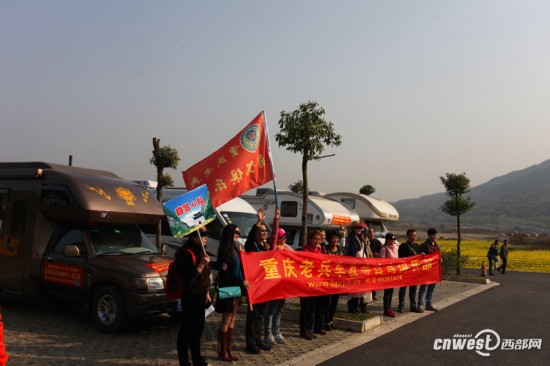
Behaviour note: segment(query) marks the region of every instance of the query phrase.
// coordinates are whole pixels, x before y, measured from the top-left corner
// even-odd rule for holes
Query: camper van
[[[338,230],[342,227],[348,226],[351,222],[359,220],[359,215],[355,212],[345,205],[337,201],[313,194],[308,196],[308,211],[307,218],[308,228],[319,228],[327,230]],[[305,245],[301,241],[303,202],[303,195],[288,191],[277,191],[277,198],[280,210],[280,217],[279,226],[287,232],[287,244],[295,249],[299,249]],[[267,188],[261,188],[256,190],[256,195],[243,195],[240,197],[249,202],[255,209],[264,208],[266,215],[266,222],[270,224],[274,217],[276,203],[274,190]]]
[[[228,224],[234,224],[239,226],[241,235],[239,241],[243,246],[250,231],[257,221],[257,211],[249,203],[237,197],[215,208],[216,216],[216,220],[211,222],[206,226],[209,232],[209,236],[206,248],[210,256],[212,256],[212,268],[216,268],[216,257],[224,226]],[[162,228],[163,241],[168,247],[168,254],[172,255],[183,243],[172,238],[168,222],[164,218]],[[162,193],[163,195],[162,200],[165,202],[177,197],[187,192],[187,188],[163,188]],[[155,234],[155,227],[150,227],[145,231],[150,235]],[[156,190],[150,189],[150,193],[156,195]]]
[[[334,193],[326,194],[323,196],[343,203],[355,211],[366,225],[374,228],[377,236],[384,243],[385,234],[388,232],[384,222],[395,222],[399,220],[399,215],[394,206],[387,202],[367,195],[344,192],[338,192]]]
[[[0,163],[0,291],[8,291],[25,295],[46,295],[83,301],[88,304],[96,327],[103,332],[116,332],[123,329],[127,322],[147,315],[171,311],[176,302],[167,299],[164,291],[167,269],[171,259],[161,254],[139,228],[139,224],[153,224],[164,216],[162,206],[147,190],[135,183],[124,180],[110,172],[39,162],[21,163]]]

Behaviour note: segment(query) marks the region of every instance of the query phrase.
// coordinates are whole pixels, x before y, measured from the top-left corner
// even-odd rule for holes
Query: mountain
[[[468,225],[506,229],[550,229],[550,159],[536,165],[495,178],[474,188],[464,196],[471,198],[476,204],[472,210],[461,217],[461,223]],[[392,203],[399,212],[401,221],[423,224],[442,224],[455,223],[457,219],[442,212],[439,207],[450,198],[444,192],[411,199],[405,199]]]

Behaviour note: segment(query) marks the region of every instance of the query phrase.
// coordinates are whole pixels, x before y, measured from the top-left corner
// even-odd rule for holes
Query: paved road
[[[519,273],[511,272],[506,275],[499,275],[490,278],[500,283],[500,285],[450,306],[419,321],[411,323],[379,337],[375,337],[369,342],[321,363],[322,366],[343,365],[356,365],[358,360],[365,360],[360,364],[373,365],[397,365],[404,364],[408,366],[437,364],[444,365],[474,365],[481,364],[504,365],[548,365],[550,361],[550,274]],[[484,332],[478,339],[492,338],[489,348],[497,346],[497,334],[500,339],[500,345],[496,349],[488,351],[483,348],[482,353],[489,353],[489,356],[481,356],[474,350],[458,350],[452,351],[434,350],[435,339],[453,339],[455,335],[472,335],[473,339],[480,332]],[[505,340],[512,340],[515,346],[524,340],[538,340],[542,340],[541,349],[508,350],[502,349]],[[494,331],[496,335],[489,332],[484,330]]]

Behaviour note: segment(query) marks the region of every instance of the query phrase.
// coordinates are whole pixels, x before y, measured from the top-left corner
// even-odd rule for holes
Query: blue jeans
[[[282,311],[285,303],[285,299],[281,299],[277,300],[273,300],[268,302],[266,306],[264,321],[264,337],[276,336],[280,334],[280,328]]]
[[[426,294],[426,301],[426,305],[431,304],[434,290],[435,290],[436,285],[435,283],[433,284],[425,285],[421,285],[419,289],[418,304],[418,306],[422,306],[424,302],[424,295]],[[427,289],[427,293],[426,293],[426,289]]]

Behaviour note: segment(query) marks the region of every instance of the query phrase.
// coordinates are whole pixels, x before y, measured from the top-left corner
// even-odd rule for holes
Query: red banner
[[[441,258],[439,253],[402,258],[358,258],[346,256],[335,256],[299,251],[282,251],[277,250],[265,252],[242,253],[242,259],[245,276],[249,283],[248,296],[251,304],[260,303],[270,300],[304,296],[317,296],[341,293],[354,293],[421,284],[427,284],[441,282]]]
[[[211,155],[182,172],[186,187],[191,190],[203,184],[207,184],[208,189],[213,206],[217,207],[249,190],[273,180],[264,116],[261,112],[257,117],[252,120],[249,124],[227,143]]]

